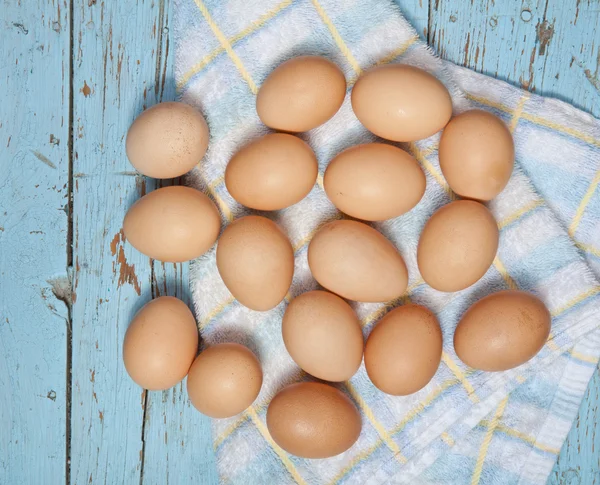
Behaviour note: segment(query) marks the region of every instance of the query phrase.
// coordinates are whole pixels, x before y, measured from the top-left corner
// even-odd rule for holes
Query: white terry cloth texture
[[[269,312],[253,312],[237,302],[220,279],[215,262],[215,248],[192,263],[191,278],[194,308],[205,345],[233,341],[249,346],[260,359],[264,373],[263,389],[253,405],[237,417],[213,421],[214,441],[221,483],[244,484],[414,483],[431,484],[544,484],[575,416],[583,394],[599,359],[600,261],[600,196],[596,190],[600,177],[600,121],[562,102],[546,99],[437,59],[391,2],[370,0],[175,0],[176,77],[181,99],[202,111],[211,129],[208,153],[187,181],[210,195],[220,209],[224,224],[251,212],[232,199],[222,180],[229,158],[245,144],[270,131],[256,117],[255,96],[266,76],[285,59],[304,54],[325,55],[344,70],[349,90],[341,110],[326,124],[300,135],[314,150],[319,162],[319,182],[304,200],[284,210],[260,214],[275,220],[290,238],[295,252],[295,276],[286,300]],[[281,318],[291,298],[318,287],[307,266],[307,247],[314,232],[325,222],[342,217],[322,190],[322,175],[330,159],[350,145],[380,140],[358,123],[348,99],[354,82],[365,69],[387,63],[409,63],[431,72],[445,84],[452,95],[455,115],[471,108],[487,109],[502,118],[514,134],[517,163],[508,187],[489,205],[501,229],[498,256],[485,276],[471,288],[455,293],[441,293],[425,285],[415,264],[418,236],[433,211],[456,198],[441,175],[437,153],[439,134],[417,142],[397,145],[413,154],[427,175],[427,188],[423,199],[412,211],[400,217],[372,225],[394,243],[406,261],[410,277],[407,295],[386,304],[352,303],[367,336],[380,317],[394,307],[409,301],[427,306],[437,314],[444,337],[442,365],[425,389],[406,397],[388,396],[373,387],[362,365],[355,377],[336,386],[351,397],[362,414],[363,430],[356,444],[343,454],[328,459],[308,460],[288,454],[271,441],[264,418],[270,399],[287,384],[312,378],[299,370],[286,351],[281,336]],[[519,288],[540,296],[553,315],[551,336],[541,352],[527,364],[498,374],[476,371],[465,366],[455,354],[451,338],[461,314],[479,298],[505,288]]]

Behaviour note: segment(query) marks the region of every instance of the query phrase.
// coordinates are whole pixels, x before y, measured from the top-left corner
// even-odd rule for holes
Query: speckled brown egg
[[[399,64],[389,64],[371,69],[360,77],[352,90],[351,99],[353,110],[360,122],[373,133],[385,139],[404,142],[414,141],[426,138],[440,131],[448,122],[452,114],[452,102],[449,92],[439,80],[424,70],[412,66]]]
[[[297,297],[289,304],[283,317],[282,328],[283,339],[287,350],[296,363],[305,371],[320,379],[336,382],[347,380],[355,374],[361,364],[363,351],[363,334],[357,316],[350,306],[340,297],[325,291],[310,291]]]
[[[394,245],[380,233],[366,224],[349,220],[338,220],[326,224],[315,234],[309,245],[308,254],[308,262],[314,278],[325,288],[347,299],[364,302],[385,302],[402,295],[406,289],[408,281],[408,273],[404,261]]]
[[[460,291],[477,282],[486,272],[492,264],[498,249],[499,232],[495,219],[487,208],[478,202],[463,200],[459,200],[446,205],[434,213],[426,224],[420,237],[417,253],[418,267],[425,282],[435,289],[446,292]]]
[[[245,306],[253,310],[264,311],[271,309],[281,302],[289,289],[292,281],[294,266],[294,257],[291,243],[276,223],[264,217],[258,216],[246,216],[231,223],[224,231],[218,242],[216,254],[217,267],[223,281],[235,298]]]
[[[390,311],[374,328],[368,338],[365,349],[365,367],[369,377],[375,386],[385,393],[398,396],[411,394],[426,386],[433,377],[439,367],[442,351],[442,333],[437,319],[433,313],[423,306],[408,304]]]
[[[300,56],[289,60],[278,66],[266,79],[259,90],[256,101],[256,107],[258,115],[264,124],[274,129],[287,132],[301,132],[310,130],[326,122],[338,111],[342,104],[346,93],[346,81],[343,73],[337,65],[325,58],[316,56]]]
[[[193,315],[185,303],[175,297],[164,296],[155,299],[146,304],[134,317],[126,332],[123,347],[123,358],[126,370],[133,380],[142,387],[149,390],[164,390],[172,387],[182,380],[188,372],[196,355],[198,344],[198,332]]]
[[[201,161],[207,149],[209,137],[208,126],[202,115],[195,108],[180,102],[164,102],[151,107],[138,116],[129,129],[126,140],[126,153],[131,163],[138,171],[147,176],[161,179],[178,177],[189,171]]]
[[[262,383],[262,371],[260,363],[254,354],[245,346],[234,343],[224,343],[210,346],[198,356],[190,368],[187,380],[187,391],[191,402],[201,413],[214,418],[227,418],[240,413],[250,406],[259,394]]]
[[[269,432],[274,441],[287,452],[303,458],[325,458],[337,455],[349,449],[359,437],[362,425],[360,414],[350,399],[339,390],[326,384],[309,382],[304,382],[290,385],[279,392],[272,400],[268,407],[266,419]]]
[[[317,160],[311,148],[303,141],[295,136],[282,133],[274,133],[260,138],[243,147],[230,161],[225,172],[225,185],[234,199],[249,208],[268,211],[283,209],[302,200],[314,186],[318,171]]]
[[[324,188],[329,198],[337,208],[350,216],[369,221],[379,221],[400,216],[414,207],[423,196],[426,184],[425,176],[418,163],[410,154],[394,146],[378,143],[371,143],[352,147],[337,155],[330,163],[324,175]]]
[[[512,135],[502,120],[491,113],[481,110],[469,110],[452,119],[444,129],[439,146],[439,159],[442,172],[453,191],[462,197],[485,201],[489,201],[498,195],[507,184],[513,170],[515,156]]]
[[[181,262],[196,258],[204,253],[213,246],[219,234],[221,221],[220,216],[213,202],[203,193],[190,187],[178,186],[171,186],[158,189],[139,199],[128,211],[123,222],[123,228],[127,241],[143,254],[163,262]]]
[[[476,369],[487,371],[501,371],[513,368],[525,363],[532,358],[541,350],[548,338],[551,327],[551,315],[541,300],[532,294],[523,291],[507,290],[488,295],[471,306],[462,317],[455,331],[454,344],[457,355],[465,364]]]

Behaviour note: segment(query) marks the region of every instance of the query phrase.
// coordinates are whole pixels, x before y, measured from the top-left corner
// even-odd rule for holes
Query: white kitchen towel
[[[309,197],[288,209],[262,214],[276,221],[292,240],[296,258],[294,282],[285,301],[269,312],[254,312],[240,305],[225,288],[216,269],[214,248],[192,264],[191,280],[195,310],[205,345],[233,340],[251,347],[263,363],[264,385],[254,405],[237,417],[213,421],[214,443],[221,482],[238,484],[418,483],[483,484],[507,483],[544,484],[572,422],[600,352],[598,272],[600,198],[595,189],[600,179],[600,122],[567,104],[535,96],[506,84],[442,62],[421,41],[393,3],[382,0],[177,0],[175,9],[176,79],[182,100],[200,109],[210,126],[210,145],[206,156],[188,179],[216,201],[226,223],[251,212],[233,200],[223,182],[224,170],[231,156],[246,143],[270,131],[256,117],[255,96],[266,76],[285,59],[306,53],[326,56],[343,68],[348,82],[348,95],[340,111],[326,124],[300,136],[310,144],[318,157],[320,176]],[[379,140],[358,123],[350,107],[349,94],[360,73],[373,66],[394,62],[416,65],[440,77],[452,94],[455,114],[475,107],[489,110],[504,119],[515,137],[517,164],[507,188],[489,205],[500,227],[500,248],[494,264],[480,282],[459,293],[442,293],[429,288],[420,277],[416,263],[416,247],[423,224],[436,209],[455,198],[441,174],[437,157],[439,134],[415,143],[395,144],[415,155],[428,178],[424,199],[407,215],[373,225],[396,245],[407,263],[410,279],[407,295],[386,305],[353,303],[367,336],[380,317],[394,307],[410,300],[428,307],[437,314],[444,333],[443,361],[435,377],[422,391],[407,397],[391,397],[375,389],[362,367],[352,379],[337,386],[354,400],[362,415],[363,430],[357,443],[344,454],[324,460],[306,460],[287,454],[271,440],[265,422],[266,407],[275,393],[289,382],[312,379],[298,369],[285,350],[281,336],[281,317],[290,299],[317,286],[307,266],[306,249],[313,234],[324,222],[343,217],[322,192],[322,175],[330,159],[349,145]],[[520,288],[542,297],[553,316],[551,338],[535,359],[517,369],[500,373],[477,372],[465,366],[455,354],[451,339],[458,320],[470,304],[488,293],[508,288]]]

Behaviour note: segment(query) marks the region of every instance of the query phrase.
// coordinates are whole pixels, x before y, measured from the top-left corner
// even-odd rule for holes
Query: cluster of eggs
[[[406,304],[391,311],[376,324],[365,344],[358,317],[347,301],[387,302],[405,294],[408,282],[407,266],[395,246],[374,228],[362,222],[342,218],[321,226],[308,245],[308,262],[312,275],[324,289],[303,293],[289,303],[282,320],[282,339],[292,359],[307,373],[323,381],[341,382],[351,378],[364,360],[367,375],[380,391],[397,396],[412,394],[425,386],[438,370],[442,352],[442,333],[436,316],[422,305]],[[358,120],[375,135],[396,142],[416,141],[443,130],[439,147],[440,167],[451,189],[462,198],[435,211],[423,229],[417,249],[417,263],[423,280],[437,291],[456,292],[473,285],[487,272],[497,254],[499,234],[495,219],[483,203],[497,196],[507,184],[515,164],[512,134],[500,119],[485,111],[471,110],[452,118],[452,100],[444,85],[428,72],[405,64],[376,67],[360,77],[352,90],[351,103]],[[304,56],[287,61],[269,74],[256,97],[257,114],[265,125],[277,131],[250,142],[231,158],[224,175],[227,191],[244,206],[261,211],[281,210],[300,201],[313,189],[318,175],[317,160],[309,145],[293,134],[310,130],[329,120],[342,107],[347,85],[340,68],[322,57]],[[236,343],[212,345],[197,356],[198,334],[192,313],[181,300],[162,296],[148,303],[135,317],[125,336],[124,363],[133,380],[147,389],[167,389],[186,377],[191,404],[207,415],[218,418],[234,416],[250,406],[259,394],[262,382],[261,364],[250,350]],[[330,161],[322,179],[327,198],[344,214],[363,221],[381,221],[402,215],[416,206],[425,192],[426,178],[417,161],[402,149],[382,142],[349,147]],[[490,371],[506,370],[526,362],[541,349],[550,332],[550,314],[539,299],[523,291],[502,291],[479,300],[464,314],[455,331],[454,346],[459,358],[473,368]],[[274,221],[262,216],[249,215],[229,223],[219,238],[216,253],[217,268],[225,285],[240,303],[255,311],[267,311],[282,302],[291,285],[294,271],[294,253],[289,239]],[[124,219],[126,240],[143,253],[160,261],[179,262],[198,257],[214,245],[221,229],[219,211],[204,193],[188,187],[168,187],[156,190],[135,202]],[[330,457],[349,448],[360,435],[361,417],[351,400],[339,390],[325,383],[305,382],[288,386],[275,395],[267,410],[267,426],[274,440],[289,453],[308,458]],[[160,178],[176,177],[190,170],[202,159],[208,147],[208,127],[199,112],[182,103],[162,103],[147,110],[135,120],[127,136],[127,155],[134,166],[145,175]]]

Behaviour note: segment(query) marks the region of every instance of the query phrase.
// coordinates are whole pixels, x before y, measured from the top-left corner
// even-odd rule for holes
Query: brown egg
[[[360,122],[374,134],[386,139],[405,142],[424,139],[440,131],[448,122],[452,114],[452,101],[450,95],[444,85],[428,72],[412,66],[399,64],[390,64],[371,69],[360,77],[352,90],[351,99],[353,110]]]
[[[339,210],[353,217],[370,221],[379,221],[396,217],[407,212],[417,204],[424,194],[426,182],[425,176],[419,165],[413,157],[404,151],[391,145],[371,143],[352,147],[342,152],[331,161],[324,175],[324,188],[329,198]]]
[[[138,171],[147,176],[161,179],[178,177],[189,171],[201,161],[207,149],[209,136],[207,123],[201,114],[191,106],[178,102],[164,102],[151,107],[138,116],[129,129],[126,141],[126,153],[131,163]]]
[[[256,106],[258,115],[264,124],[274,129],[289,132],[301,132],[310,130],[322,124],[328,120],[338,111],[342,104],[346,93],[346,81],[343,73],[336,64],[324,58],[316,56],[301,56],[289,60],[280,65],[266,78],[257,95]]]
[[[137,250],[154,259],[165,262],[181,262],[196,258],[204,253],[214,245],[220,230],[220,216],[213,202],[203,193],[192,188],[181,186],[171,186],[158,189],[139,199],[128,211],[123,222],[123,230],[126,238]]]
[[[195,320],[187,305],[177,298],[166,296],[156,298],[145,305],[134,317],[126,332],[123,347],[123,358],[126,369],[132,380],[142,387],[149,390],[164,390],[172,387],[181,381],[188,372],[197,352],[198,344],[198,332]]]
[[[459,200],[442,207],[434,213],[426,224],[420,237],[417,254],[418,267],[425,282],[435,289],[446,292],[460,291],[477,282],[486,272],[492,264],[497,252],[499,235],[497,224],[489,210],[479,202]]]
[[[541,350],[548,338],[551,327],[551,315],[541,300],[531,294],[521,291],[507,290],[488,295],[471,306],[463,316],[456,329],[454,337],[454,344],[457,355],[465,364],[476,369],[487,371],[502,371],[516,367],[530,360]]]
[[[302,200],[314,186],[317,177],[318,169],[316,157],[309,146],[299,138],[288,134],[277,133],[267,135],[252,142],[241,149],[230,161],[225,172],[225,183],[228,190],[235,200],[250,208],[269,211],[283,209]]]
[[[412,394],[425,387],[433,377],[439,367],[442,351],[442,334],[436,316],[423,306],[408,304],[390,311],[374,328],[368,338],[365,349],[365,367],[369,377],[375,386],[385,393],[398,396]]]
[[[274,441],[287,452],[303,458],[325,458],[337,455],[349,449],[359,437],[362,425],[360,415],[351,400],[339,390],[326,384],[310,382],[291,384],[279,392],[272,400],[268,407],[266,420],[269,432]]]
[[[391,300],[403,294],[407,287],[408,273],[404,261],[392,243],[376,230],[365,224],[348,220],[337,220],[324,225],[314,236],[310,243],[308,251],[308,261],[312,274],[319,284],[331,291],[347,299],[364,302],[383,302]]]
[[[515,156],[512,135],[502,120],[490,113],[482,110],[471,110],[453,118],[445,128],[442,135],[439,148],[439,156],[440,166],[445,177],[452,190],[462,197],[485,201],[489,201],[498,195],[507,184],[513,170]]]
[[[237,300],[250,309],[264,311],[271,309],[283,300],[291,284],[294,270],[294,256],[292,246],[286,236],[274,222],[262,216],[246,216],[231,223],[225,230],[219,240],[216,253],[217,266],[224,283]]]
[[[287,308],[283,318],[282,327],[283,338],[287,350],[296,363],[305,371],[320,379],[337,382],[346,380],[353,376],[361,364],[363,351],[363,334],[356,314],[346,302],[337,296],[325,291],[310,291],[295,298]]]
[[[250,406],[259,394],[262,383],[262,370],[259,362],[255,355],[245,346],[234,343],[223,343],[209,347],[198,356],[190,368],[187,380],[187,391],[191,402],[201,413],[214,418],[227,418],[240,413]]]

